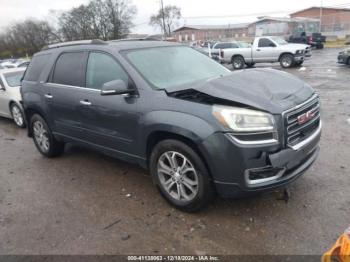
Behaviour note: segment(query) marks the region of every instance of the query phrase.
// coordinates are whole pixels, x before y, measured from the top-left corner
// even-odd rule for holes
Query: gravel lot
[[[281,200],[281,191],[253,198],[240,200],[228,200],[218,199],[206,210],[197,214],[186,214],[171,208],[161,197],[152,184],[148,173],[140,168],[76,146],[70,146],[62,157],[54,159],[45,159],[37,152],[31,139],[27,138],[25,130],[18,129],[11,121],[0,118],[0,145],[1,151],[0,174],[0,254],[204,254],[323,254],[350,223],[350,84],[350,68],[336,64],[337,49],[327,49],[319,51],[314,50],[312,59],[305,63],[305,67],[286,70],[310,83],[320,94],[322,102],[322,116],[324,125],[320,156],[314,165],[305,175],[290,186],[291,197],[288,203]],[[281,69],[277,63],[272,68]]]

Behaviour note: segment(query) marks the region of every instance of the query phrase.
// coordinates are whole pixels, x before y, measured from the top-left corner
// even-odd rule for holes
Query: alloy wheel
[[[50,144],[49,141],[48,133],[44,126],[42,122],[38,121],[33,122],[33,126],[34,138],[41,151],[44,152],[44,153],[49,151]]]
[[[24,121],[23,116],[19,108],[15,105],[16,106],[12,106],[12,110],[11,111],[13,118],[14,122],[19,126],[23,126]]]
[[[283,57],[282,59],[282,63],[283,67],[287,68],[291,66],[292,62],[292,59],[289,57]]]
[[[182,154],[178,152],[174,151],[168,151],[161,155],[158,161],[157,167],[157,171],[160,183],[163,188],[166,192],[168,194],[177,201],[186,202],[193,200],[196,196],[198,192],[198,187],[199,185],[197,172],[190,160]]]

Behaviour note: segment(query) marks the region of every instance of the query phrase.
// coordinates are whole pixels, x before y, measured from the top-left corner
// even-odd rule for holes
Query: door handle
[[[49,99],[52,99],[54,97],[50,94],[45,94],[45,97]]]
[[[81,99],[80,104],[88,106],[92,105],[92,103],[90,101],[86,100],[82,100]]]
[[[261,49],[257,49],[256,51],[261,51]]]

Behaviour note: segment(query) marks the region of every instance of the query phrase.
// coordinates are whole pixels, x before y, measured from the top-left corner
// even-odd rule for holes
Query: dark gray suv
[[[319,98],[308,84],[285,72],[268,69],[243,70],[232,72],[204,55],[190,48],[177,44],[158,41],[131,41],[107,42],[92,40],[93,41],[74,42],[51,46],[34,55],[24,77],[21,89],[29,133],[40,153],[47,157],[59,156],[63,151],[65,143],[71,142],[80,143],[129,162],[137,163],[150,170],[154,182],[164,197],[177,208],[187,211],[196,211],[207,205],[216,193],[224,197],[234,197],[261,192],[284,186],[299,177],[312,165],[318,154],[321,127]]]

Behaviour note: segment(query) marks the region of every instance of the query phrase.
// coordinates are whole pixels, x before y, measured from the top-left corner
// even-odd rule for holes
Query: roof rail
[[[49,45],[44,47],[42,50],[46,50],[56,48],[64,47],[68,46],[83,45],[104,45],[108,44],[108,43],[102,40],[98,39],[94,39],[92,40],[85,40],[71,41],[58,43]]]
[[[111,40],[108,42],[119,42],[134,41],[163,41],[162,39],[151,37],[147,37],[143,38],[127,38],[119,39]]]

